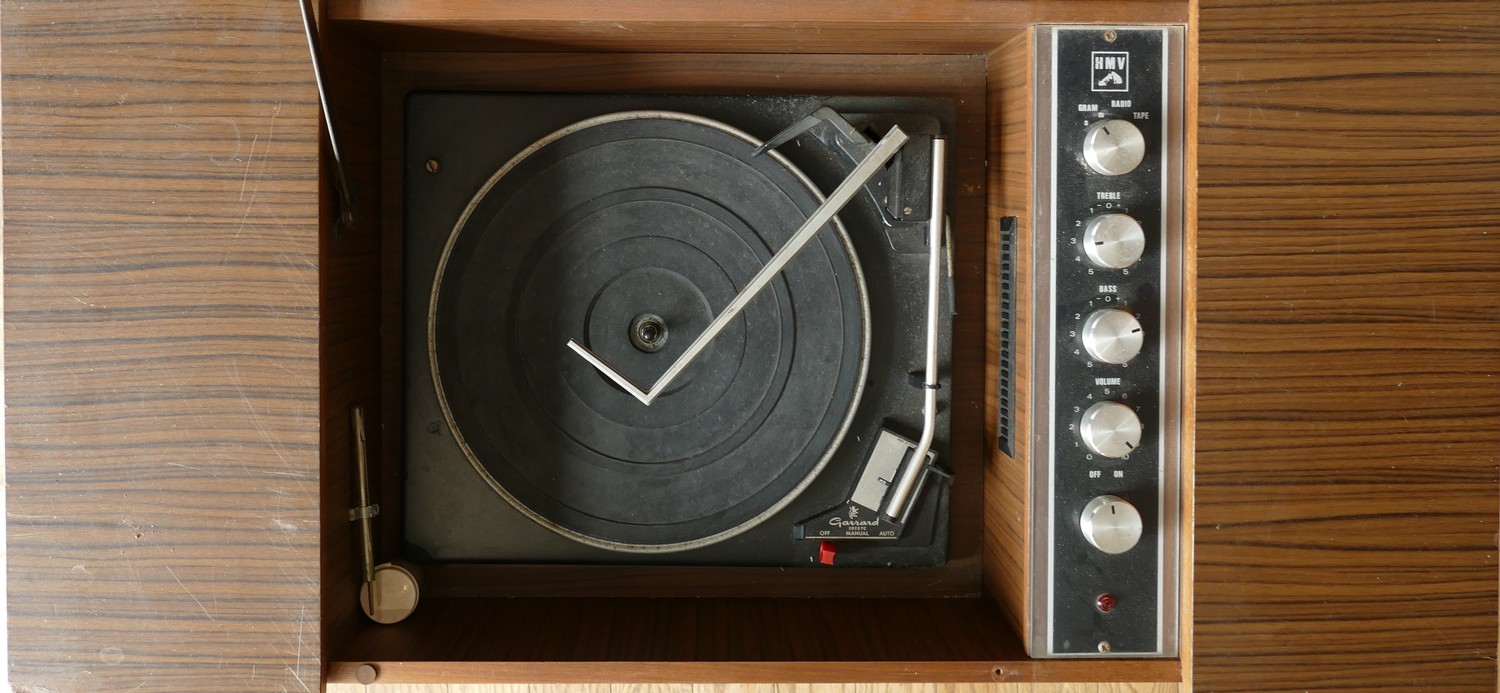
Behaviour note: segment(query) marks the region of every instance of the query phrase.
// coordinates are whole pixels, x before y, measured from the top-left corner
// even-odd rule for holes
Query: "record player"
[[[1180,589],[1178,453],[1183,439],[1183,291],[1184,32],[1172,6],[1130,5],[1130,24],[1035,24],[1083,8],[1006,6],[1016,24],[893,22],[878,42],[811,38],[835,25],[778,20],[678,41],[670,26],[588,21],[582,43],[510,42],[526,23],[466,23],[474,52],[424,29],[362,55],[345,95],[358,111],[348,176],[332,176],[324,330],[329,333],[325,501],[347,509],[356,531],[328,535],[325,598],[340,679],[367,663],[393,683],[451,679],[455,665],[472,681],[621,681],[691,663],[713,681],[843,680],[1003,681],[1051,680],[1085,671],[1032,660],[1055,657],[1144,658],[1131,680],[1175,680]],[[411,588],[396,614],[386,587]],[[358,435],[361,411],[370,412],[371,436]],[[369,618],[337,621],[357,605]]]
[[[451,562],[868,567],[931,567],[946,561],[952,476],[946,465],[950,437],[953,292],[944,218],[945,135],[955,130],[952,102],[939,98],[784,96],[686,96],[416,92],[406,97],[402,162],[404,225],[403,330],[404,552],[409,559]]]

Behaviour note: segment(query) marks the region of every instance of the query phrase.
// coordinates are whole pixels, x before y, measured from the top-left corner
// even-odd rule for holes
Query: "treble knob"
[[[1095,217],[1088,222],[1082,239],[1085,251],[1091,262],[1098,266],[1111,269],[1128,268],[1140,259],[1145,248],[1145,234],[1139,222],[1129,215],[1121,213],[1110,213]]]

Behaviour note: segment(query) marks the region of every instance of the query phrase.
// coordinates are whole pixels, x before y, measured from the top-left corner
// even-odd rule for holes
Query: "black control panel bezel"
[[[1180,224],[1180,174],[1172,157],[1181,155],[1180,128],[1169,127],[1180,114],[1170,101],[1181,96],[1171,79],[1169,49],[1180,36],[1169,27],[1045,27],[1037,59],[1043,92],[1039,97],[1037,156],[1048,158],[1036,183],[1046,187],[1045,208],[1036,230],[1037,271],[1038,321],[1039,389],[1036,413],[1049,418],[1037,426],[1038,537],[1044,619],[1047,626],[1032,647],[1037,656],[1171,656],[1176,642],[1167,631],[1175,597],[1174,565],[1176,533],[1166,525],[1174,520],[1176,447],[1175,384],[1179,308],[1168,300],[1178,300]],[[1142,423],[1141,443],[1123,460],[1092,453],[1078,433],[1083,413],[1100,401],[1116,401],[1134,410]],[[1095,310],[1122,309],[1137,317],[1145,336],[1140,354],[1122,366],[1092,360],[1080,339],[1084,322]],[[1118,555],[1092,547],[1080,529],[1081,512],[1091,500],[1106,495],[1126,499],[1141,514],[1142,534],[1136,546]],[[1118,176],[1092,171],[1083,154],[1087,128],[1102,120],[1127,120],[1140,130],[1146,147],[1140,166]],[[1145,247],[1140,259],[1123,270],[1101,267],[1088,259],[1083,235],[1091,219],[1114,213],[1131,215],[1145,231]]]

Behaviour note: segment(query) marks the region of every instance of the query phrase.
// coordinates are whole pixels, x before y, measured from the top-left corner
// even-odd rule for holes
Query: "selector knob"
[[[1085,411],[1079,426],[1079,433],[1085,445],[1096,454],[1111,458],[1123,458],[1139,446],[1142,434],[1141,422],[1135,412],[1127,406],[1114,401],[1105,401],[1094,404]]]
[[[1141,326],[1134,316],[1125,311],[1116,309],[1103,309],[1092,313],[1085,321],[1080,333],[1084,348],[1093,359],[1112,364],[1125,364],[1139,354],[1143,343],[1143,334]]]
[[[1127,501],[1113,495],[1105,495],[1094,498],[1085,507],[1080,518],[1080,529],[1088,542],[1101,551],[1111,554],[1121,554],[1133,548],[1140,540],[1143,530],[1142,519],[1137,509]]]
[[[1111,213],[1095,217],[1086,224],[1083,239],[1084,250],[1091,262],[1100,267],[1118,269],[1129,267],[1139,260],[1145,248],[1145,234],[1139,222],[1127,214]]]
[[[1145,152],[1145,142],[1143,134],[1133,123],[1123,120],[1112,119],[1097,122],[1090,126],[1085,133],[1083,145],[1083,155],[1088,166],[1097,173],[1114,176],[1127,173],[1135,169],[1143,160]]]

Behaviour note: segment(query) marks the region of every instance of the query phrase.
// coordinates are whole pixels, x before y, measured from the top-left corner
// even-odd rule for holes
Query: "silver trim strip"
[[[1031,561],[1033,575],[1039,566],[1045,566],[1046,581],[1032,580],[1032,641],[1030,650],[1034,656],[1052,655],[1052,641],[1055,528],[1052,521],[1055,480],[1052,474],[1052,429],[1054,422],[1053,349],[1055,330],[1052,307],[1055,302],[1055,278],[1052,270],[1055,229],[1053,202],[1056,197],[1057,142],[1055,129],[1057,86],[1054,78],[1057,68],[1056,27],[1038,27],[1036,39],[1036,92],[1047,97],[1035,99],[1033,153],[1036,181],[1047,180],[1047,188],[1036,185],[1033,199],[1032,255],[1030,269],[1032,292],[1032,361],[1030,368],[1033,405],[1031,430],[1033,535],[1037,534],[1038,519],[1045,528],[1045,542],[1033,541]],[[1034,289],[1045,284],[1049,288],[1045,296]],[[1045,418],[1036,415],[1042,407],[1048,413]],[[1046,479],[1045,487],[1035,481],[1042,476]],[[1037,402],[1042,391],[1046,393],[1045,401]],[[1039,156],[1044,146],[1047,155]]]
[[[1160,549],[1162,566],[1158,604],[1159,624],[1159,650],[1163,656],[1176,656],[1178,652],[1181,536],[1183,410],[1182,391],[1184,348],[1184,189],[1185,130],[1184,119],[1185,85],[1185,29],[1179,25],[1163,28],[1163,109],[1165,120],[1162,210],[1164,252],[1162,265],[1163,279],[1163,326],[1161,410],[1162,451],[1159,511],[1161,515]]]

